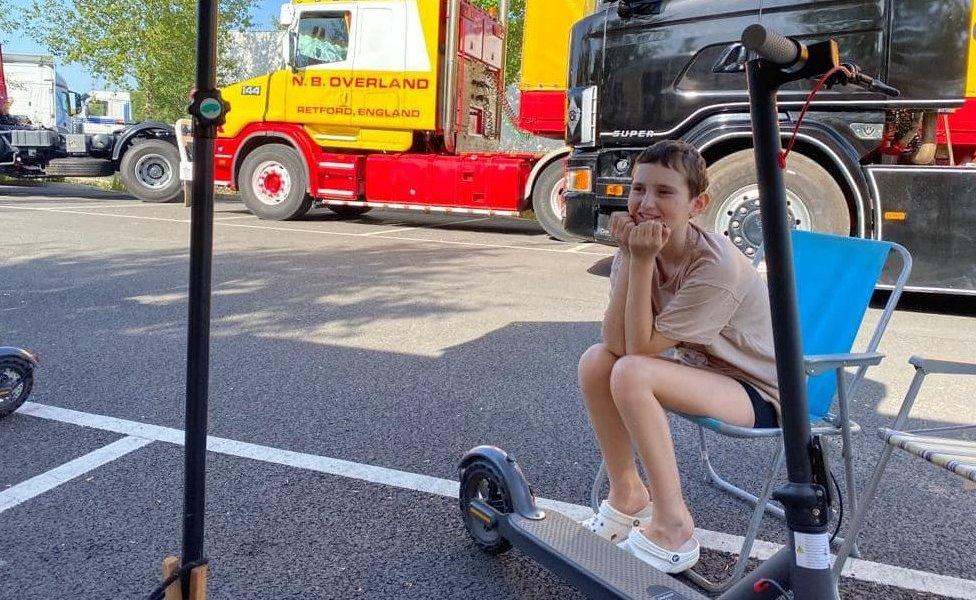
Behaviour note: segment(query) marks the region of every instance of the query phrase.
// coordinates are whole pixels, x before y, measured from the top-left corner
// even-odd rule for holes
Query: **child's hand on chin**
[[[628,241],[630,252],[634,258],[654,258],[668,242],[671,232],[670,227],[661,221],[655,220],[649,220],[635,226],[630,232]]]
[[[629,252],[629,239],[631,231],[637,226],[630,214],[625,211],[618,211],[611,214],[609,227],[611,236],[618,244],[621,250],[625,253]]]

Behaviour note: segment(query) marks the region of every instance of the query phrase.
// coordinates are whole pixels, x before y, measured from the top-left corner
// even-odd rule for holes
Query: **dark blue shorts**
[[[763,398],[755,387],[745,381],[737,380],[744,388],[751,402],[755,416],[755,422],[753,428],[778,428],[779,426],[775,409],[772,403]]]

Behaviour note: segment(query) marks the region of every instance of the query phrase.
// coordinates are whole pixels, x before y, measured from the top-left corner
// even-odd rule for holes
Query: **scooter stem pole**
[[[213,150],[216,127],[203,125],[197,116],[194,125],[194,150],[191,215],[190,220],[190,260],[188,316],[185,445],[185,470],[182,557],[183,564],[202,559],[204,540],[206,449],[209,369],[212,247],[213,219]],[[197,6],[196,91],[215,89],[217,0],[199,0]],[[189,597],[189,573],[182,580],[183,596]]]
[[[779,390],[783,403],[782,417],[785,441],[785,454],[790,482],[805,484],[813,482],[808,450],[810,431],[796,288],[792,248],[783,175],[778,163],[781,146],[775,95],[777,88],[761,71],[758,61],[751,61],[748,66],[748,79],[752,91],[750,100],[767,274]]]
[[[792,562],[788,585],[794,592],[795,600],[827,600],[837,598],[836,584],[830,570],[826,519],[822,509],[823,490],[813,484],[811,460],[811,439],[795,276],[784,181],[778,158],[781,148],[776,95],[778,87],[789,78],[776,65],[757,59],[747,63],[747,72],[767,271],[767,275],[780,397],[782,401],[782,424],[789,483],[777,491],[775,497],[783,503],[791,533]]]

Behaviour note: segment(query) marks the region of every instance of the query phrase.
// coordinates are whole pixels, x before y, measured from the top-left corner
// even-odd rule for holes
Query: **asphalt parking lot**
[[[582,518],[599,456],[574,379],[578,355],[597,339],[608,287],[609,247],[552,241],[532,221],[378,211],[344,221],[324,209],[288,223],[259,221],[231,198],[220,198],[215,213],[206,553],[211,560],[210,598],[577,598],[582,596],[515,551],[494,559],[477,550],[461,526],[456,500],[457,460],[470,447],[489,442],[515,453],[539,495]],[[0,187],[0,344],[30,347],[43,357],[30,404],[0,423],[0,598],[138,598],[154,588],[163,556],[179,553],[182,503],[182,446],[189,210],[180,205],[143,205],[122,194],[73,186]],[[854,562],[842,584],[844,598],[976,598],[975,490],[929,465],[896,454],[862,538],[863,560]],[[873,430],[891,423],[913,374],[907,358],[915,353],[972,361],[976,355],[976,320],[953,303],[947,312],[937,303],[909,299],[912,310],[898,310],[881,347],[887,359],[869,374],[856,397],[853,416],[867,431],[856,439],[859,480],[865,481],[881,448]],[[703,568],[720,573],[732,558],[722,550],[746,530],[746,507],[704,484],[698,472],[697,433],[682,421],[673,424],[685,492],[706,549]],[[976,422],[976,380],[932,377],[919,398],[917,422],[935,425]],[[768,446],[717,442],[713,457],[736,481],[756,488]],[[782,523],[766,518],[754,556],[764,558],[787,539]],[[873,326],[881,312],[872,308],[865,323]]]

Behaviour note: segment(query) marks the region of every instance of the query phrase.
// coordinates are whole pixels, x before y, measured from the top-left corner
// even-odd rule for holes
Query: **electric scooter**
[[[780,164],[781,142],[776,101],[777,90],[786,83],[822,76],[813,93],[822,85],[853,84],[896,97],[898,91],[861,73],[853,64],[841,65],[836,40],[809,45],[775,34],[756,24],[743,31],[742,45],[759,56],[746,64],[752,122],[777,369],[783,406],[783,434],[789,482],[772,494],[784,507],[791,542],[719,597],[723,599],[775,598],[792,591],[796,600],[822,600],[838,598],[837,584],[831,570],[828,527],[829,501],[827,468],[818,439],[811,438],[784,181]],[[463,522],[477,545],[490,555],[505,552],[513,545],[591,597],[600,598],[663,600],[697,599],[707,597],[677,579],[656,570],[559,513],[542,511],[536,506],[534,494],[514,458],[496,447],[482,445],[466,453],[459,466],[460,484],[459,499]]]
[[[0,347],[0,419],[17,410],[27,399],[32,389],[34,369],[38,366],[39,362],[37,355],[26,350],[13,347]]]

